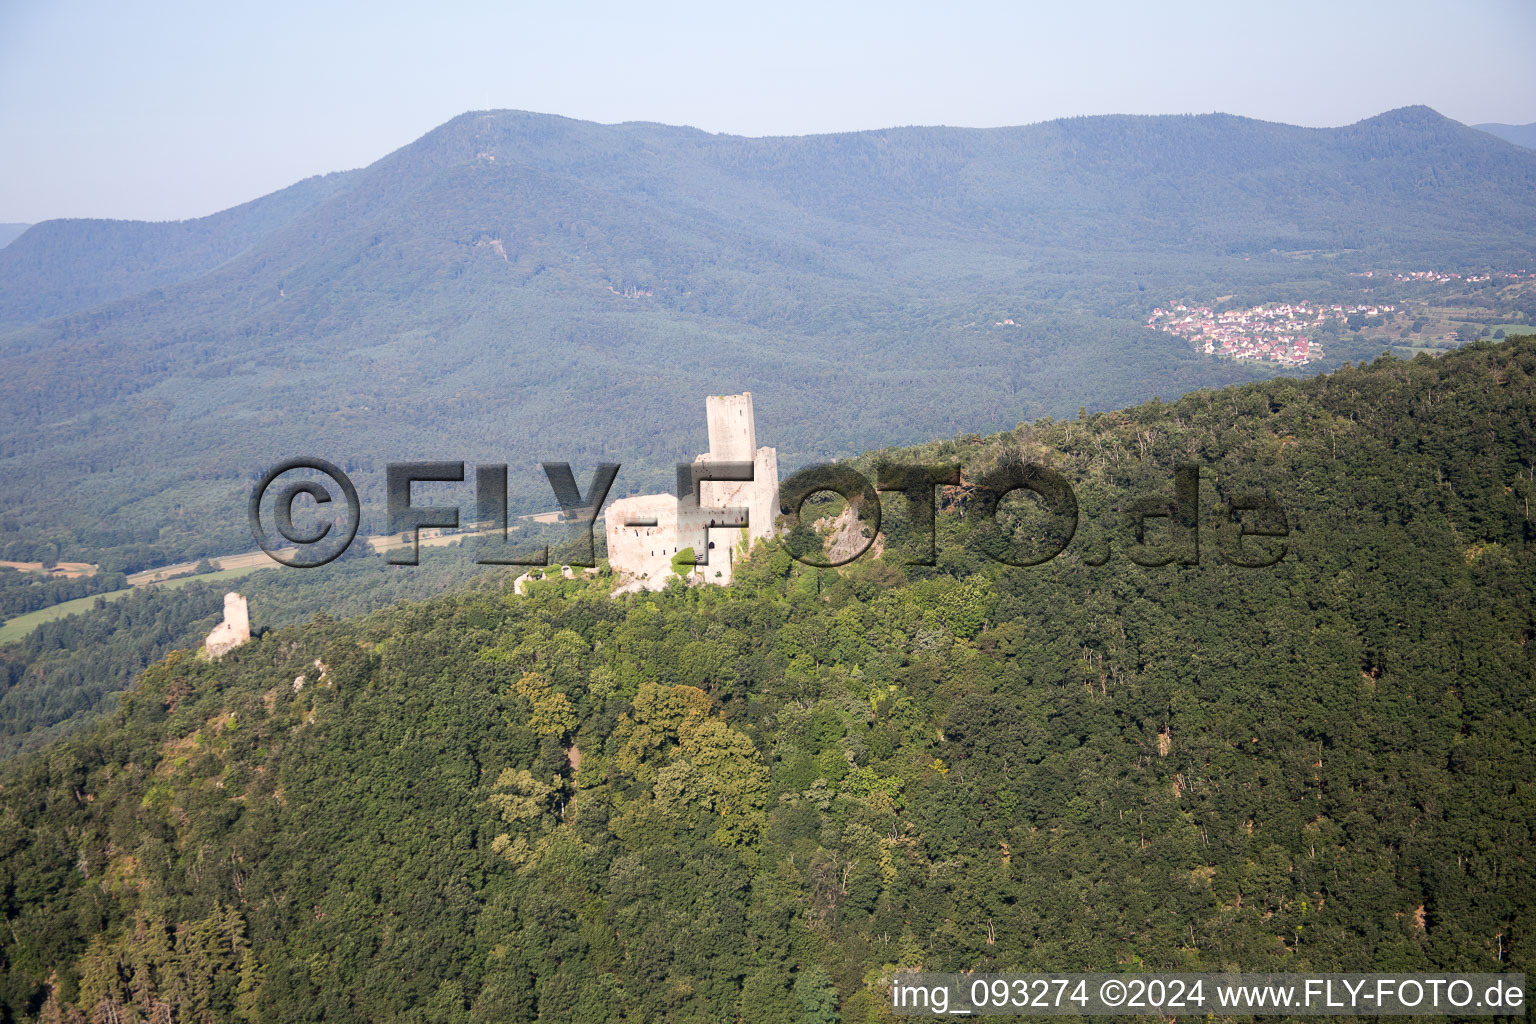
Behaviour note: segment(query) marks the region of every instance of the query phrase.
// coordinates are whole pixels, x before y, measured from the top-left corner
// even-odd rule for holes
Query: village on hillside
[[[1368,270],[1350,275],[1370,279],[1381,278],[1400,283],[1415,282],[1438,283],[1447,283],[1459,281],[1469,283],[1482,283],[1496,280],[1517,281],[1536,278],[1536,272],[1523,271],[1493,272],[1464,275],[1459,273],[1435,270],[1403,271],[1395,272]]]
[[[1321,358],[1322,352],[1314,334],[1330,321],[1347,322],[1350,317],[1384,318],[1397,310],[1393,305],[1359,304],[1312,304],[1302,301],[1295,303],[1274,303],[1218,312],[1207,306],[1190,307],[1182,303],[1154,309],[1145,321],[1148,328],[1172,334],[1198,345],[1206,354],[1240,360],[1249,360],[1299,366]]]
[[[1282,367],[1299,367],[1323,358],[1323,342],[1350,337],[1388,346],[1404,354],[1444,351],[1484,336],[1496,341],[1512,333],[1536,333],[1536,274],[1528,270],[1464,272],[1430,269],[1401,271],[1369,270],[1350,275],[1374,282],[1362,290],[1369,293],[1381,288],[1388,294],[1360,296],[1351,302],[1269,302],[1245,308],[1221,310],[1222,298],[1207,306],[1175,301],[1150,311],[1144,326],[1187,340],[1212,357],[1259,362]]]

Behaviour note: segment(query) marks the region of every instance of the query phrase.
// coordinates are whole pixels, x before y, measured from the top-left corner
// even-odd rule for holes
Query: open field
[[[74,578],[94,575],[99,567],[91,563],[75,562],[59,562],[49,569],[44,569],[42,562],[0,561],[0,567],[12,568],[24,572],[45,573],[50,576],[66,578]]]
[[[208,579],[217,577],[226,572],[243,572],[263,568],[277,568],[281,565],[264,552],[258,551],[236,555],[226,556],[207,560],[218,572],[197,577],[188,577],[200,562],[180,563],[134,574],[126,577],[131,587],[145,586],[185,578],[197,578]]]

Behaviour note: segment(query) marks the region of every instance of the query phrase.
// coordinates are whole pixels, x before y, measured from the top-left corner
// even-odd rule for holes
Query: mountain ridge
[[[474,158],[491,122],[514,142],[543,144],[539,166],[562,171],[569,168],[567,144],[575,140],[606,152],[607,157],[644,156],[647,139],[625,137],[634,132],[685,140],[696,148],[720,143],[747,146],[778,142],[809,149],[842,143],[947,136],[975,142],[1033,135],[1036,145],[1081,145],[1106,129],[1160,129],[1215,125],[1253,133],[1280,129],[1296,138],[1332,136],[1366,142],[1381,130],[1425,129],[1436,142],[1467,141],[1469,129],[1424,105],[1396,108],[1340,128],[1306,128],[1224,113],[1191,115],[1091,115],[995,128],[957,128],[941,126],[904,126],[813,135],[748,137],[643,121],[607,124],[521,110],[472,111],[461,114],[361,169],[314,176],[281,190],[206,217],[163,222],[80,219],[43,221],[21,237],[21,245],[0,258],[0,328],[18,326],[162,287],[203,274],[244,251],[314,205],[352,191],[369,179],[405,170],[404,187]],[[226,221],[229,237],[203,243],[211,252],[201,251],[192,240],[175,239],[166,247],[172,250],[123,282],[94,288],[75,283],[75,293],[40,291],[31,268],[49,246],[91,244],[80,235],[96,232],[157,230],[184,233],[196,229],[217,236]],[[107,269],[101,262],[86,262],[72,276],[100,278]],[[195,251],[182,253],[178,242]],[[1530,186],[1528,174],[1519,183]]]
[[[203,275],[248,248],[251,244],[341,185],[349,171],[308,177],[283,189],[203,217],[169,221],[148,221],[96,218],[68,218],[43,221],[29,226],[5,248],[0,261],[0,330],[95,307]],[[71,263],[64,268],[43,265],[58,258],[61,248]]]
[[[1521,146],[1528,149],[1536,149],[1536,122],[1518,125],[1495,123],[1486,123],[1474,125],[1472,127],[1496,136],[1515,145]]]
[[[656,488],[679,451],[697,450],[690,419],[659,417],[658,409],[685,409],[698,391],[754,391],[786,465],[963,429],[952,395],[966,395],[967,427],[985,429],[1251,378],[1257,370],[1211,360],[1141,325],[1149,305],[1175,295],[1320,287],[1382,263],[1433,259],[1522,265],[1536,253],[1536,157],[1421,108],[1404,108],[1340,129],[1295,128],[1223,115],[1087,118],[1006,129],[916,129],[757,140],[645,125],[612,126],[521,112],[463,114],[365,167],[317,184],[201,247],[170,247],[146,264],[155,289],[0,332],[0,465],[17,485],[0,500],[0,514],[27,506],[62,549],[138,551],[133,568],[246,547],[239,490],[277,459],[315,446],[370,467],[362,488],[375,497],[380,463],[461,448],[462,457],[532,466],[546,458],[625,462],[624,487]],[[0,251],[0,317],[25,318],[31,297],[84,295],[100,258],[63,262],[51,289],[5,277],[15,246]],[[541,476],[512,473],[514,510],[542,512],[549,498]],[[42,268],[43,240],[68,226],[29,231],[20,250]],[[181,510],[177,524],[163,523],[167,495]]]

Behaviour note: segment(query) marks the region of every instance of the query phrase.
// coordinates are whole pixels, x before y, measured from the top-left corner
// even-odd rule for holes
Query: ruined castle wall
[[[615,501],[607,510],[605,528],[610,566],[630,578],[630,586],[658,591],[672,572],[672,557],[692,547],[696,560],[708,562],[693,571],[695,580],[717,584],[729,583],[744,531],[727,523],[739,521],[739,515],[726,515],[725,508],[746,509],[748,519],[747,542],[772,536],[777,512],[778,474],[776,449],[756,448],[751,392],[730,396],[710,396],[706,401],[711,451],[698,457],[695,462],[751,462],[755,468],[753,481],[703,481],[700,490],[701,504],[681,503],[668,494],[631,497]],[[632,520],[655,520],[655,526],[629,525]]]
[[[754,461],[754,479],[750,486],[752,492],[749,500],[750,518],[749,536],[752,540],[766,539],[774,535],[775,519],[778,514],[779,476],[776,448],[764,447],[757,450]]]
[[[609,562],[615,569],[645,581],[648,589],[659,589],[670,568],[672,555],[679,546],[678,509],[675,497],[665,494],[624,498],[612,503],[607,510],[605,527]],[[655,520],[655,526],[628,525],[631,520]]]
[[[251,639],[248,600],[236,592],[228,592],[224,599],[224,619],[210,632],[205,641],[205,650],[209,657],[216,658]]]

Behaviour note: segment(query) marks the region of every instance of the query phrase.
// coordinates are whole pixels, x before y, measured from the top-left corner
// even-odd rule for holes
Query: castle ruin
[[[210,632],[205,641],[205,651],[208,657],[215,658],[249,641],[251,634],[247,599],[236,592],[228,592],[224,599],[224,619]]]
[[[756,446],[752,393],[706,397],[709,451],[695,458],[695,466],[728,463],[752,465],[751,481],[702,480],[686,495],[654,494],[614,500],[605,514],[609,565],[626,580],[621,590],[660,590],[674,570],[673,559],[692,548],[695,566],[680,567],[692,583],[729,584],[734,562],[747,554],[755,541],[773,536],[779,484],[776,448]],[[731,510],[745,510],[746,526],[741,526],[740,513]]]

